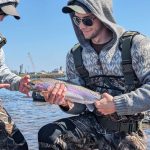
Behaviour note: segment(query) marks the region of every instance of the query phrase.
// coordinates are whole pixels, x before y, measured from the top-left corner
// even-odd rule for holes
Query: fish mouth
[[[35,88],[35,83],[31,82],[30,83],[29,81],[28,86],[30,90],[30,91],[39,92],[41,91],[37,90],[36,86]]]

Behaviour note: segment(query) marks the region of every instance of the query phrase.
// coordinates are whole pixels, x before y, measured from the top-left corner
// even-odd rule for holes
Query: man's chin
[[[87,40],[91,39],[91,37],[87,36],[85,36],[83,37]]]
[[[91,34],[83,34],[85,39],[89,40],[89,39],[93,38],[93,35]]]

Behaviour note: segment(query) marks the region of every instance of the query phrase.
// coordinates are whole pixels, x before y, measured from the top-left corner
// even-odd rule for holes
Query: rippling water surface
[[[69,115],[62,112],[57,106],[53,105],[49,105],[48,103],[38,102],[33,102],[31,98],[28,98],[18,92],[9,92],[11,91],[1,89],[0,92],[0,98],[1,100],[3,105],[9,113],[15,122],[15,123],[25,137],[27,141],[29,146],[29,150],[38,150],[38,146],[37,139],[38,130],[44,125],[51,122],[64,117],[68,117]],[[149,146],[148,150],[150,150],[150,126],[148,125],[146,126],[145,127],[145,131],[148,137],[148,142]]]

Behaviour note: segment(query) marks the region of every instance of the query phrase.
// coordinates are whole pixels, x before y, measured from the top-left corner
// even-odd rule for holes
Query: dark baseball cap
[[[62,8],[62,12],[65,13],[70,13],[75,12],[83,14],[90,13],[91,11],[83,4],[79,2],[74,2],[73,4],[69,4],[69,5]]]
[[[20,16],[16,9],[16,3],[3,3],[5,4],[0,4],[0,8],[6,15],[10,15],[15,17],[16,19],[20,19]]]

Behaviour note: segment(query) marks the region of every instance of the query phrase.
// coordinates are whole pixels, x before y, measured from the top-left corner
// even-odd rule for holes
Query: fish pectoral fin
[[[94,104],[88,104],[86,105],[89,111],[92,112],[93,112],[95,108]]]

